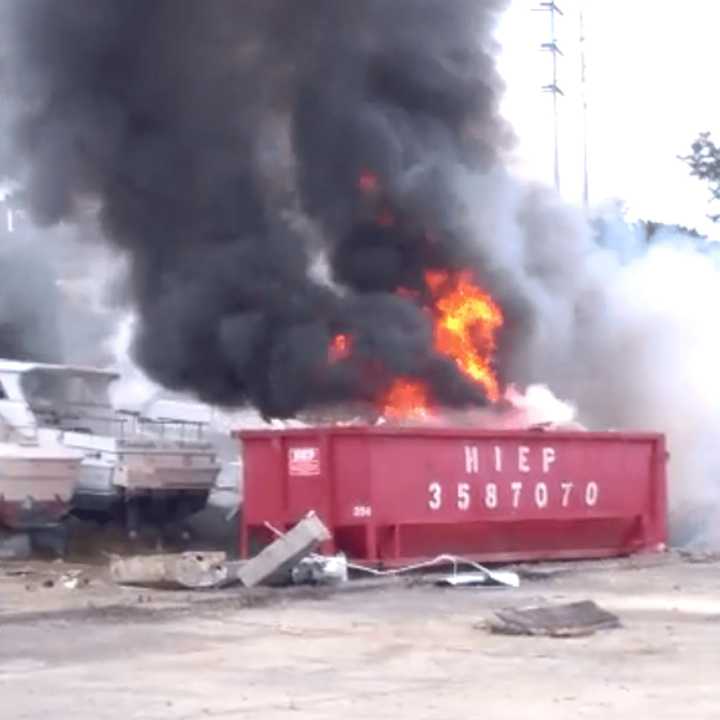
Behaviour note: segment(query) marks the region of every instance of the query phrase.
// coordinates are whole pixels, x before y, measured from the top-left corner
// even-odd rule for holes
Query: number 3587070
[[[480,505],[491,510],[503,507],[518,508],[529,505],[541,509],[549,506],[566,508],[576,503],[590,507],[596,506],[599,498],[599,488],[597,483],[593,481],[584,483],[564,482],[551,486],[547,483],[540,481],[535,483],[517,481],[500,487],[497,483],[487,483],[477,488],[463,481],[454,485],[431,482],[428,487],[428,507],[435,512],[449,505],[463,511],[468,510],[479,501]]]

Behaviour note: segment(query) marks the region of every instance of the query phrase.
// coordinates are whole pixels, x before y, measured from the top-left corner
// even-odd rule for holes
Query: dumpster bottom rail
[[[396,567],[425,562],[439,554],[459,556],[475,562],[501,563],[552,559],[565,560],[617,557],[644,551],[661,552],[665,550],[664,542],[648,548],[643,518],[636,516],[627,518],[598,518],[569,521],[520,521],[514,524],[500,521],[495,522],[420,524],[399,524],[382,526],[364,525],[336,527],[332,540],[321,546],[321,552],[328,554],[343,553],[351,561],[377,567]],[[266,525],[245,527],[241,554],[246,557],[255,554],[276,536]],[[283,531],[290,529],[294,523],[283,523]],[[580,534],[585,541],[578,542]]]

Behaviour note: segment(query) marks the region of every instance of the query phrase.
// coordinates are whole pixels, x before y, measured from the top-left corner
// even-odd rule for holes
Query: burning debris
[[[424,420],[428,418],[429,412],[429,401],[426,388],[423,383],[399,377],[393,384],[383,400],[382,412],[384,418],[406,420]]]
[[[433,270],[425,272],[425,294],[428,302],[422,306],[432,326],[435,348],[438,353],[454,361],[460,371],[481,388],[489,400],[497,402],[500,396],[499,385],[492,362],[496,344],[495,334],[503,322],[502,312],[491,297],[473,283],[468,271],[452,275],[444,270]],[[395,420],[423,420],[433,415],[438,408],[432,400],[432,387],[422,379],[401,376],[395,379],[387,392],[375,404],[381,408],[385,418]],[[332,339],[328,353],[331,363],[354,360],[352,353],[352,335],[338,334]],[[401,287],[397,293],[419,303],[419,294]]]
[[[426,280],[434,295],[434,304],[439,316],[435,328],[435,344],[438,351],[453,358],[462,371],[482,386],[491,401],[498,401],[500,394],[498,383],[492,364],[496,343],[496,333],[503,323],[502,312],[492,298],[472,283],[469,272],[465,272],[451,279],[445,271],[427,272]],[[448,286],[448,293],[442,292]]]

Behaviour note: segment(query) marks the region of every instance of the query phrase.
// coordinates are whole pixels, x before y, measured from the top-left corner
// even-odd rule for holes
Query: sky
[[[558,43],[564,55],[559,58],[558,83],[565,95],[559,99],[561,178],[561,193],[569,202],[582,203],[583,136],[580,46],[580,8],[584,14],[590,205],[599,205],[614,198],[625,202],[629,216],[691,226],[720,240],[720,228],[707,220],[709,191],[706,185],[691,176],[677,155],[686,154],[697,133],[710,129],[720,140],[720,95],[713,80],[717,56],[717,29],[720,25],[720,1],[705,0],[555,0],[565,15],[556,19]],[[539,47],[550,39],[550,14],[536,11],[541,0],[514,0],[495,34],[502,48],[498,64],[508,86],[502,109],[519,136],[514,159],[517,173],[552,184],[553,180],[551,97],[540,89],[551,82],[551,56]]]

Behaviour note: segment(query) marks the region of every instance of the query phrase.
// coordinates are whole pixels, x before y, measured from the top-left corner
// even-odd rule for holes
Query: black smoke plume
[[[438,401],[453,405],[483,402],[482,392],[434,350],[428,318],[415,304],[394,294],[396,288],[420,289],[425,268],[468,266],[475,252],[454,221],[463,208],[451,190],[454,168],[488,170],[509,135],[496,110],[501,84],[493,62],[491,34],[503,0],[4,0],[2,10],[4,102],[16,152],[13,172],[36,219],[49,226],[73,218],[87,200],[98,204],[104,235],[130,255],[134,296],[142,320],[135,355],[153,378],[169,388],[192,391],[209,402],[225,405],[255,404],[267,415],[288,416],[313,403],[375,399],[397,374],[428,380]],[[353,353],[347,360],[328,364],[328,345],[337,332],[353,335]],[[330,279],[311,272],[319,256],[327,259]],[[362,177],[373,177],[374,191],[362,192]]]

